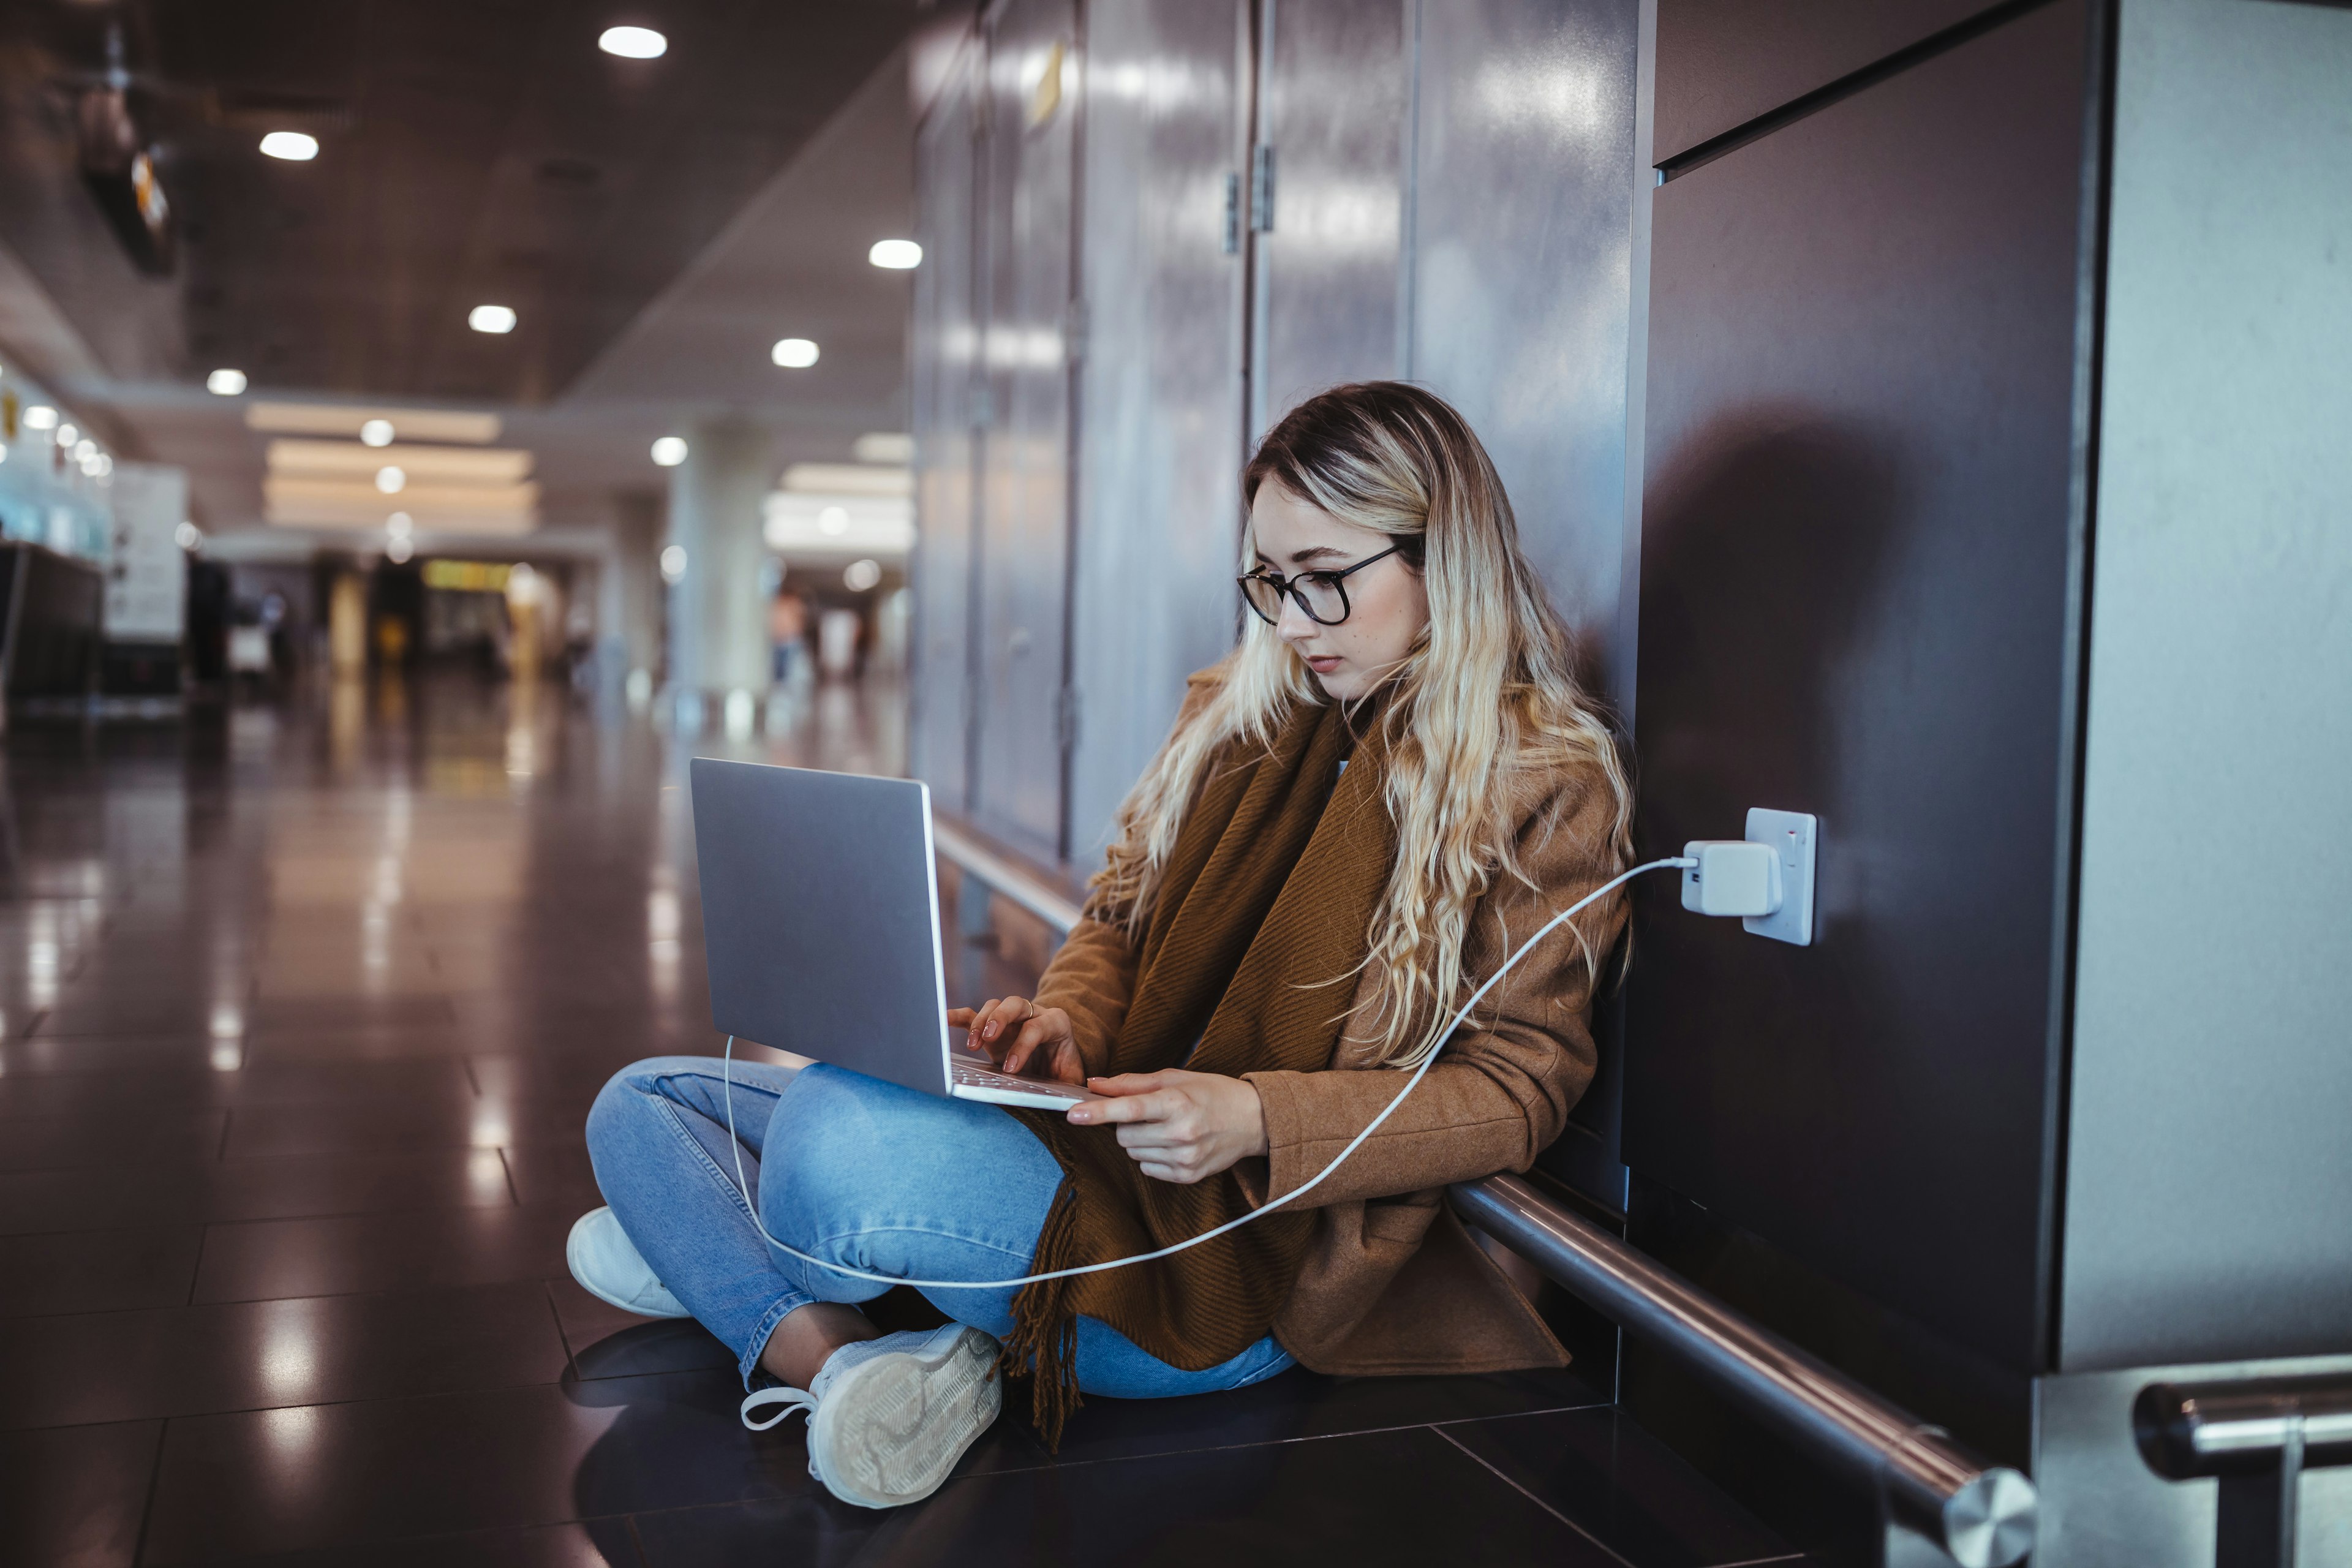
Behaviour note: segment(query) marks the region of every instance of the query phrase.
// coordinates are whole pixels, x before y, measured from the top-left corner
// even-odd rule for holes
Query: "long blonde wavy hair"
[[[1390,681],[1381,720],[1390,745],[1385,800],[1398,836],[1396,860],[1369,932],[1365,966],[1378,975],[1380,1004],[1369,1022],[1383,1066],[1412,1068],[1438,1047],[1444,1025],[1468,986],[1462,958],[1472,909],[1500,877],[1535,887],[1515,856],[1512,785],[1530,773],[1591,768],[1612,797],[1606,858],[1612,874],[1627,863],[1632,795],[1620,752],[1606,722],[1576,678],[1570,637],[1521,550],[1513,510],[1488,456],[1460,414],[1433,394],[1401,382],[1338,386],[1298,405],[1266,436],[1242,476],[1245,506],[1270,482],[1341,521],[1390,536],[1426,585],[1430,622]],[[1296,705],[1328,701],[1302,658],[1261,619],[1246,615],[1241,641],[1220,663],[1213,698],[1168,740],[1121,806],[1106,867],[1094,879],[1096,914],[1141,933],[1160,877],[1210,760],[1229,739],[1268,744]],[[1244,530],[1242,570],[1255,566],[1255,540]],[[1578,931],[1585,964],[1597,971],[1599,957]]]

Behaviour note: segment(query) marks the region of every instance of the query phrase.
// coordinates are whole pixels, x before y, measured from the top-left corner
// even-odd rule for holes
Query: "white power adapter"
[[[1711,917],[1766,918],[1780,911],[1785,898],[1781,862],[1771,846],[1744,841],[1721,840],[1687,842],[1682,854],[1695,863],[1685,869],[1681,891],[1684,908]]]
[[[1684,908],[1707,916],[1741,918],[1748,932],[1799,945],[1811,945],[1818,823],[1812,815],[1755,808],[1748,811],[1744,841],[1694,841],[1685,845],[1682,898]]]

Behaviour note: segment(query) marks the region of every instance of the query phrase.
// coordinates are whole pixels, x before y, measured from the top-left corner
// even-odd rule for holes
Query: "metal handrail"
[[[1457,1211],[1627,1331],[1649,1340],[1701,1375],[1711,1386],[1847,1479],[1875,1493],[1891,1523],[1923,1536],[1964,1568],[2004,1568],[2023,1559],[2035,1544],[2038,1493],[2022,1473],[1978,1459],[1940,1428],[1929,1426],[1698,1289],[1625,1242],[1545,1196],[1523,1178],[1505,1173],[1450,1189]],[[1066,891],[943,818],[934,821],[934,846],[967,874],[1066,934],[1080,910]]]
[[[2005,1568],[2031,1552],[2036,1536],[2037,1489],[2022,1473],[1978,1459],[1952,1438],[1727,1307],[1612,1234],[1547,1197],[1521,1177],[1506,1173],[1451,1189],[1457,1211],[1627,1331],[1653,1342],[1705,1379],[1712,1387],[1853,1483],[1876,1492],[1893,1521],[1926,1537],[1965,1568]]]
[[[2352,1464],[2352,1376],[2336,1373],[2188,1384],[2153,1383],[2141,1390],[2133,1406],[2134,1436],[2149,1468],[2171,1481],[2216,1478],[2216,1568],[2290,1568],[2296,1560],[2302,1477],[2305,1469]]]

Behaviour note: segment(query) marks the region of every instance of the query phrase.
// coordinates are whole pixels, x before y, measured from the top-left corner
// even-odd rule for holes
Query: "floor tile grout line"
[[[142,1424],[148,1422],[213,1420],[226,1417],[264,1415],[281,1411],[323,1410],[445,1398],[470,1397],[536,1389],[562,1389],[562,1374],[554,1378],[512,1383],[488,1384],[423,1393],[395,1393],[268,1405],[143,1415],[26,1426],[0,1426],[0,1436],[54,1432]]]
[[[196,1256],[191,1272],[186,1300],[183,1306],[191,1307],[197,1305],[196,1298],[202,1277],[202,1265],[209,1235],[210,1226],[199,1226]],[[85,1313],[73,1315],[91,1315]]]
[[[510,1206],[519,1207],[523,1206],[506,1145],[501,1145],[496,1148],[510,1199]]]
[[[149,1482],[130,1563],[136,1568],[143,1557],[145,1542],[150,1530],[156,1498],[159,1492],[162,1464],[171,1417],[165,1417],[159,1424]]]
[[[1582,1404],[1568,1405],[1482,1415],[1454,1416],[1419,1424],[1435,1427],[1443,1427],[1520,1419],[1594,1410],[1613,1409],[1613,1403],[1601,1397]]]
[[[467,1280],[345,1290],[310,1291],[284,1296],[241,1296],[178,1304],[79,1309],[46,1312],[0,1314],[0,1324],[47,1321],[59,1319],[123,1317],[142,1313],[176,1312],[198,1307],[249,1306],[307,1301],[337,1301],[364,1299],[416,1297],[434,1292],[488,1290],[530,1285],[548,1286],[560,1282],[564,1276],[547,1272],[496,1279]]]
[[[563,1324],[561,1309],[555,1298],[551,1280],[542,1278],[540,1281],[541,1295],[549,1309],[565,1354],[567,1374],[575,1381],[583,1381],[580,1376],[577,1353],[571,1345],[568,1332]]]
[[[1443,1428],[1432,1426],[1431,1431],[1539,1508],[1590,1542],[1607,1556],[1626,1568],[1635,1568],[1630,1561],[1578,1522],[1542,1499],[1482,1456],[1471,1449]]]

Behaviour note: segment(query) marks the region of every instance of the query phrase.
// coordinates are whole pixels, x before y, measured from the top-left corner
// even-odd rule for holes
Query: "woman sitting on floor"
[[[927,1497],[998,1413],[998,1370],[1034,1376],[1034,1410],[1051,1440],[1080,1393],[1145,1398],[1243,1387],[1297,1363],[1333,1374],[1468,1373],[1565,1364],[1566,1352],[1441,1202],[1445,1184],[1527,1167],[1558,1133],[1594,1069],[1588,1001],[1624,915],[1618,893],[1553,931],[1448,1040],[1437,1037],[1473,988],[1547,920],[1624,867],[1630,794],[1612,736],[1572,676],[1570,639],[1521,551],[1508,501],[1482,446],[1451,406],[1412,385],[1380,383],[1338,388],[1304,403],[1268,435],[1244,474],[1246,628],[1235,650],[1193,679],[1171,734],[1126,802],[1084,915],[1028,998],[1009,996],[949,1016],[1007,1070],[1085,1085],[1094,1097],[1060,1114],[939,1098],[829,1067],[734,1066],[734,1122],[757,1166],[759,1216],[780,1241],[842,1266],[893,1278],[993,1280],[1144,1253],[1188,1238],[1303,1185],[1381,1111],[1432,1051],[1444,1054],[1375,1136],[1300,1203],[1169,1259],[1009,1289],[929,1289],[945,1328],[883,1335],[856,1307],[887,1288],[804,1263],[767,1244],[735,1185],[718,1059],[656,1058],[617,1074],[590,1113],[588,1142],[608,1208],[583,1217],[572,1238],[572,1271],[599,1297],[642,1312],[694,1315],[738,1353],[747,1384],[762,1371],[797,1392],[752,1395],[808,1408],[811,1471],[845,1501],[883,1508]]]

